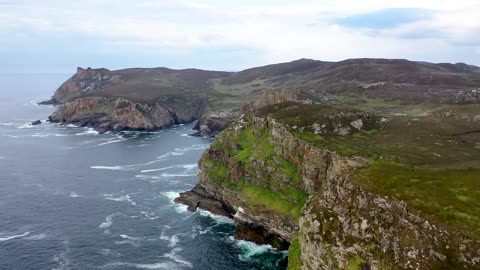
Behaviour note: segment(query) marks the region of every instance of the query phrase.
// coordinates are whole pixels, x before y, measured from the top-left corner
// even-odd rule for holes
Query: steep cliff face
[[[118,74],[110,74],[110,71],[106,69],[93,69],[89,68],[85,69],[78,67],[76,73],[70,78],[61,85],[54,94],[51,99],[40,103],[41,104],[52,104],[56,105],[77,97],[83,96],[98,89],[102,89],[115,84],[119,83],[121,76]]]
[[[109,131],[132,130],[152,130],[169,127],[175,124],[192,122],[199,117],[200,112],[205,105],[204,99],[199,97],[175,97],[169,96],[152,103],[135,103],[129,100],[118,98],[94,97],[83,97],[64,102],[48,119],[52,122],[71,123],[76,125],[92,127],[101,132]]]
[[[289,269],[480,269],[480,242],[470,237],[428,219],[420,212],[410,208],[406,202],[368,191],[355,179],[357,172],[371,167],[372,160],[354,155],[342,156],[327,148],[319,147],[300,138],[298,128],[268,117],[249,116],[242,118],[221,133],[199,161],[200,172],[198,185],[190,192],[183,193],[176,201],[188,204],[191,210],[201,208],[232,216],[237,223],[237,237],[270,244],[278,248],[286,248],[290,243]],[[360,122],[364,123],[363,132],[370,133],[369,129],[378,128],[382,121],[361,113],[333,113],[324,119],[333,119],[340,124],[323,125],[322,134],[333,134],[341,136],[358,131]],[[345,132],[339,132],[336,128],[342,123],[351,127]]]
[[[430,222],[420,213],[409,209],[405,202],[393,199],[368,192],[352,182],[347,175],[339,177],[328,177],[322,181],[322,185],[307,203],[299,222],[300,230],[298,236],[300,251],[300,262],[297,268],[304,269],[431,269],[480,269],[480,242],[467,237],[463,234],[449,230]]]

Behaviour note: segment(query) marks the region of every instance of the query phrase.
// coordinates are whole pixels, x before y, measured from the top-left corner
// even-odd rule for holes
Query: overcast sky
[[[323,60],[339,60],[364,57],[399,58],[436,62],[464,62],[480,66],[480,0],[470,0],[310,0],[245,0],[239,1],[221,0],[165,0],[161,1],[85,0],[79,1],[57,0],[0,0],[0,73],[74,73],[77,66],[105,67],[112,69],[131,67],[148,67],[165,66],[175,68],[192,67],[219,70],[240,70],[249,67],[304,58]]]

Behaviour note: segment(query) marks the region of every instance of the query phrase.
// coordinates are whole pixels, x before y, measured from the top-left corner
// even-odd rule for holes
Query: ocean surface
[[[50,97],[53,92],[70,75],[0,75],[0,269],[40,270],[45,269],[169,269],[285,269],[287,253],[277,251],[269,247],[233,239],[234,225],[230,220],[212,215],[206,212],[187,212],[185,207],[172,202],[179,192],[191,189],[197,181],[197,162],[201,154],[211,144],[211,139],[187,136],[192,132],[193,124],[181,125],[159,132],[132,132],[99,134],[92,129],[46,123],[36,126],[28,125],[36,119],[45,121],[54,108],[34,104]]]

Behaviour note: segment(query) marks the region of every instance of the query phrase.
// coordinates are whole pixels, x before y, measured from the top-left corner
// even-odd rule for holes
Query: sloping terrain
[[[104,115],[94,117],[88,122],[88,111],[82,111],[82,117],[73,117],[75,110],[66,112],[61,105],[51,121],[60,122],[69,122],[96,127],[102,126],[101,130],[133,129],[156,129],[193,119],[199,119],[198,129],[200,135],[214,135],[224,128],[241,114],[244,106],[259,100],[267,90],[282,90],[284,95],[289,97],[280,100],[289,100],[336,105],[341,104],[360,107],[380,105],[386,102],[399,105],[434,104],[477,104],[480,100],[480,68],[464,64],[435,64],[402,60],[374,59],[352,59],[339,62],[327,62],[305,59],[301,59],[296,61],[259,67],[237,72],[206,71],[195,69],[175,70],[164,68],[137,68],[112,71],[105,69],[86,69],[78,68],[77,73],[59,87],[51,99],[43,104],[61,104],[88,97],[102,97],[112,101],[117,98],[130,101],[135,105],[146,107],[138,114],[146,118],[152,118],[151,111],[167,111],[167,117],[163,114],[158,118],[140,121],[150,124],[130,126],[128,121],[120,123],[114,111],[101,110]],[[181,101],[187,97],[198,105],[188,117],[176,117],[169,105],[171,100]],[[174,110],[182,110],[178,106]],[[169,123],[164,125],[156,123]],[[99,123],[98,118],[103,118]]]

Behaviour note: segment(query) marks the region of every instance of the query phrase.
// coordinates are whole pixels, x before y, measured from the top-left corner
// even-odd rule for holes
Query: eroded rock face
[[[480,269],[480,243],[455,232],[445,230],[422,217],[420,213],[410,211],[403,201],[398,201],[367,192],[357,185],[351,182],[347,176],[341,177],[329,177],[324,181],[316,194],[312,196],[305,208],[299,223],[300,227],[299,238],[301,249],[302,269],[352,269],[349,267],[359,267],[366,269]]]
[[[423,217],[421,213],[411,210],[405,202],[367,192],[350,178],[354,170],[371,165],[368,160],[360,157],[342,157],[333,152],[318,148],[294,136],[287,127],[273,119],[260,117],[243,117],[218,136],[213,144],[204,154],[199,162],[199,182],[192,192],[204,198],[218,201],[220,206],[233,217],[238,225],[237,237],[262,243],[269,243],[278,248],[286,248],[285,243],[298,239],[300,246],[300,269],[480,269],[480,243],[461,234],[447,230]],[[265,188],[265,192],[280,194],[288,189],[306,193],[308,198],[298,219],[271,209],[267,206],[248,199],[245,189],[251,186]],[[248,136],[254,136],[255,141],[268,142],[268,146],[255,144],[253,150],[261,147],[274,150],[269,159],[262,159],[256,151],[243,159],[238,153],[245,150],[245,130],[249,130]],[[296,168],[296,175],[280,169],[286,161]],[[191,210],[197,207],[205,209],[197,198]],[[359,120],[350,125],[358,129],[362,128]],[[226,171],[222,178],[217,175],[222,168]],[[274,185],[265,179],[275,179]],[[299,205],[292,199],[291,206]]]
[[[198,116],[199,112],[203,105],[204,101],[202,98],[196,98],[170,97],[158,100],[150,104],[135,103],[126,99],[118,98],[94,97],[83,97],[64,102],[49,118],[50,122],[70,123],[82,126],[89,126],[101,132],[110,131],[133,130],[152,130],[170,127],[175,124],[193,122]]]
[[[69,79],[62,84],[56,91],[50,100],[44,101],[39,104],[43,105],[50,104],[56,105],[61,104],[66,101],[89,93],[102,88],[119,83],[121,80],[119,75],[111,75],[108,69],[93,69],[89,68],[85,69],[78,67],[76,73]]]

